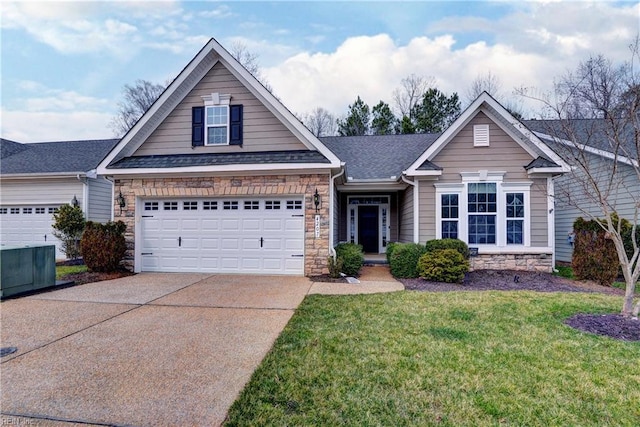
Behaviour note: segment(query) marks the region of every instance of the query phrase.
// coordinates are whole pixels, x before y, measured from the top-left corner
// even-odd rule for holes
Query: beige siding
[[[529,180],[524,167],[533,160],[531,156],[485,114],[481,112],[458,133],[434,158],[433,162],[444,169],[440,182],[460,182],[460,172],[484,170],[497,171],[506,171],[507,173],[504,178],[505,182]],[[473,126],[477,124],[489,124],[490,146],[486,147],[473,147]]]
[[[62,204],[71,203],[74,195],[82,206],[83,202],[83,184],[77,178],[61,178],[59,179],[38,179],[16,180],[0,180],[0,205],[6,206],[15,205],[41,205]]]
[[[413,207],[414,206],[413,197],[414,187],[410,185],[404,192],[400,194],[399,201],[399,226],[398,241],[403,242],[413,242],[413,230],[414,226]]]
[[[425,242],[436,238],[436,227],[435,204],[435,189],[433,181],[420,181],[419,188],[419,237],[419,243],[427,243]]]
[[[530,196],[530,216],[531,246],[548,246],[548,234],[547,230],[548,212],[546,179],[531,179],[524,168],[534,158],[526,151],[484,113],[479,112],[477,116],[458,133],[434,158],[433,162],[443,168],[443,173],[438,182],[443,183],[461,183],[461,172],[476,172],[480,170],[507,172],[503,178],[505,183],[513,182],[528,183],[532,182]],[[420,243],[436,237],[435,210],[435,188],[432,181],[421,181],[419,189],[420,193]],[[473,126],[477,124],[489,124],[490,146],[486,147],[473,147]]]
[[[112,183],[104,178],[100,177],[97,179],[88,179],[89,195],[88,193],[89,202],[87,212],[87,219],[91,221],[104,223],[110,221],[111,217],[112,197]]]
[[[210,153],[249,152],[279,150],[298,150],[307,149],[253,94],[219,62],[208,73],[139,148],[133,155],[161,155],[171,154]],[[191,148],[191,131],[192,107],[205,105],[202,97],[216,92],[222,94],[231,94],[231,105],[243,104],[243,146],[212,146]]]

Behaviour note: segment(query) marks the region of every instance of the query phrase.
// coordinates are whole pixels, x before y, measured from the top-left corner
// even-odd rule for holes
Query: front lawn
[[[87,267],[84,265],[57,265],[56,268],[56,279],[59,280],[63,278],[68,275],[73,274],[82,273],[87,271]]]
[[[640,416],[640,343],[618,341],[577,331],[563,324],[564,319],[578,312],[619,312],[620,298],[601,294],[512,292],[400,292],[391,294],[344,296],[308,296],[301,305],[230,411],[227,425],[422,425],[527,425],[531,426],[588,425],[637,425]]]

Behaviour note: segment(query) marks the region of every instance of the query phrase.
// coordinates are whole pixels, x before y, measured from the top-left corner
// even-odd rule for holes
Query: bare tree
[[[640,310],[640,301],[634,302],[635,288],[640,277],[640,233],[638,229],[640,204],[640,108],[637,95],[640,76],[634,68],[639,62],[637,41],[632,47],[632,61],[617,67],[602,56],[593,57],[579,65],[575,72],[569,73],[556,82],[554,91],[546,96],[527,96],[542,101],[546,115],[555,119],[539,121],[537,127],[544,126],[542,132],[548,135],[553,148],[574,168],[573,172],[557,180],[555,195],[556,205],[561,204],[572,208],[589,219],[599,220],[599,224],[614,244],[626,284],[622,315],[636,319]],[[631,222],[631,232],[629,237],[618,214]],[[625,233],[627,241],[625,248]]]
[[[121,136],[127,133],[147,110],[157,99],[165,89],[165,86],[140,79],[133,85],[125,85],[123,89],[123,99],[118,104],[118,110],[116,115],[109,124],[113,131],[116,136]]]
[[[473,80],[466,93],[467,101],[469,104],[475,100],[478,96],[484,92],[487,92],[495,98],[501,97],[502,85],[499,77],[489,71],[485,74],[479,75]]]
[[[327,110],[321,107],[317,107],[310,112],[305,114],[304,114],[301,120],[316,137],[329,136],[335,135],[336,131],[336,118]]]
[[[397,115],[401,121],[403,116],[412,119],[412,112],[416,104],[420,102],[423,96],[428,89],[435,86],[436,81],[434,77],[428,77],[411,74],[401,80],[401,86],[395,89],[393,93],[393,98],[394,106],[399,114]]]
[[[273,92],[273,89],[263,74],[258,59],[259,55],[254,52],[252,52],[248,49],[247,45],[240,41],[234,41],[230,47],[230,54],[265,87],[269,92]]]

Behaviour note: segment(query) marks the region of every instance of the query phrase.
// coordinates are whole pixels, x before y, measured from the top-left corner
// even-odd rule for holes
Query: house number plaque
[[[315,215],[315,238],[319,238],[320,236],[320,215]]]

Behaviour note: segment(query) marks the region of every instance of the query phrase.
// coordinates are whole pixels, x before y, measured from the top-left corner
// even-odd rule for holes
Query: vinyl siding
[[[208,153],[252,152],[276,150],[301,150],[306,148],[255,96],[220,63],[218,62],[147,139],[133,155],[151,155],[185,154],[197,152]],[[202,97],[216,92],[231,95],[231,105],[243,104],[243,146],[209,146],[192,148],[191,144],[192,124],[192,107],[205,105]]]
[[[572,231],[574,221],[579,217],[588,218],[587,214],[576,207],[576,203],[568,201],[565,196],[570,193],[574,199],[579,202],[580,207],[593,215],[600,217],[604,217],[601,207],[584,195],[585,189],[581,182],[581,174],[577,171],[558,177],[555,181],[555,211],[556,225],[555,229],[556,251],[557,260],[565,262],[571,262],[573,248],[567,240],[568,234]],[[633,221],[635,210],[634,205],[640,194],[640,182],[629,165],[620,164],[621,179],[624,183],[620,188],[620,193],[610,196],[610,206],[624,218]],[[593,171],[600,171],[600,179],[608,178],[613,165],[611,161],[597,156],[590,156]]]
[[[398,241],[403,242],[413,242],[413,233],[414,221],[413,208],[414,204],[413,199],[414,187],[410,185],[404,192],[400,194],[399,201],[399,226]]]
[[[89,189],[88,194],[89,202],[87,212],[87,219],[91,221],[104,223],[110,221],[111,217],[112,199],[112,183],[104,178],[100,177],[96,179],[88,179],[88,185]]]
[[[467,125],[463,127],[441,151],[431,161],[444,169],[438,183],[461,183],[461,172],[476,172],[481,170],[506,172],[503,178],[504,183],[531,183],[530,198],[530,218],[531,246],[547,246],[548,235],[547,231],[548,211],[547,200],[546,179],[531,179],[524,168],[534,158],[496,124],[492,119],[480,111]],[[435,188],[432,181],[422,181],[419,188],[420,194],[420,243],[436,237]],[[490,143],[489,147],[473,147],[473,126],[478,124],[489,124]]]
[[[70,203],[75,195],[81,206],[83,205],[83,184],[77,178],[61,178],[59,179],[48,179],[0,180],[0,205],[6,206],[15,205],[60,205]]]

